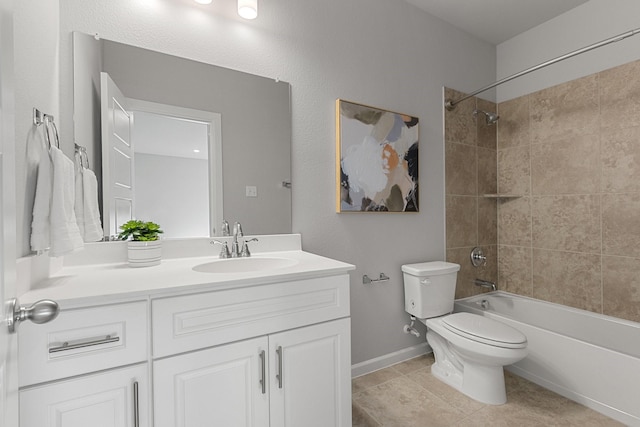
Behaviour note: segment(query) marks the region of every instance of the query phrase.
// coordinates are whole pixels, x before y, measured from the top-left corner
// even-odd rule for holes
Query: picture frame
[[[413,116],[389,111],[340,99],[336,99],[336,209],[337,213],[352,212],[419,212],[419,174],[418,159],[419,137],[419,119]]]

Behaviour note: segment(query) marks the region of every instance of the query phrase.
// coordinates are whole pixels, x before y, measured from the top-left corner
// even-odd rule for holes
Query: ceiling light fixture
[[[205,4],[211,4],[212,2],[212,0],[195,0],[196,3],[207,5]]]
[[[257,4],[257,0],[238,0],[237,6],[238,8],[238,13],[242,18],[249,19],[255,19],[257,16],[258,5]]]

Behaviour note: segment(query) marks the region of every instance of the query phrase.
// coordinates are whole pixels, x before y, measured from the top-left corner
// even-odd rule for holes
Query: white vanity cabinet
[[[155,427],[220,425],[237,427],[298,426],[312,427],[351,426],[350,335],[348,275],[296,281],[154,300],[152,305],[154,359],[153,370]]]
[[[351,397],[349,272],[354,266],[293,249],[276,252],[277,256],[291,260],[291,266],[264,272],[207,273],[194,267],[211,261],[208,257],[168,259],[150,269],[130,269],[110,263],[65,268],[22,297],[23,302],[32,303],[40,299],[51,299],[61,304],[58,318],[46,324],[22,323],[18,335],[20,398],[20,427],[196,427],[213,426],[238,427],[351,427]]]
[[[149,427],[150,408],[149,403],[150,390],[148,360],[148,304],[145,300],[137,302],[63,310],[55,321],[40,325],[25,323],[20,326],[19,339],[20,421],[21,427],[40,427],[44,426],[71,427],[99,426],[104,427]]]

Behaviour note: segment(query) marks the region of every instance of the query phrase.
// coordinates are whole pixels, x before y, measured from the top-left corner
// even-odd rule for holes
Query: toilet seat
[[[441,318],[442,324],[445,328],[451,332],[471,340],[488,345],[505,348],[525,348],[527,344],[526,336],[519,331],[509,326],[483,316],[463,312],[448,315]]]

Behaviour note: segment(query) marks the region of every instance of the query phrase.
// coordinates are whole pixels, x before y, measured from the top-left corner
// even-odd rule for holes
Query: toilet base
[[[431,367],[432,374],[441,381],[477,401],[492,405],[500,405],[506,403],[506,393],[503,366],[494,366],[482,365],[466,358],[462,360],[442,337],[432,331],[428,331],[427,339],[434,352],[436,362]]]

